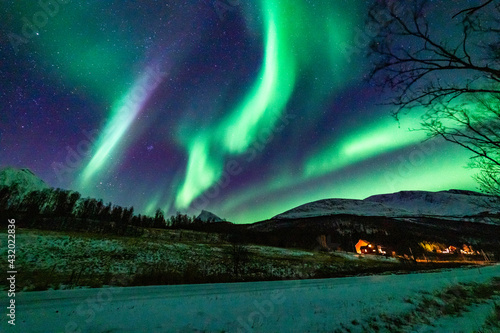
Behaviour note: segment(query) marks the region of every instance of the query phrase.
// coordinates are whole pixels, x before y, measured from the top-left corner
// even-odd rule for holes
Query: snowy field
[[[24,275],[16,281],[16,286],[19,291],[38,291],[52,289],[71,289],[77,286],[100,287],[104,285],[125,286],[154,285],[165,285],[200,282],[206,283],[235,281],[240,278],[244,281],[256,281],[317,278],[330,277],[334,274],[354,275],[358,272],[374,270],[403,270],[407,267],[394,258],[370,255],[361,257],[352,253],[337,252],[331,253],[280,248],[260,245],[247,245],[248,258],[239,268],[240,277],[235,277],[230,243],[220,240],[217,235],[198,232],[167,230],[155,230],[158,238],[144,237],[110,237],[103,235],[55,232],[23,229],[16,234],[16,241],[23,249],[16,254],[16,265]],[[0,248],[0,264],[7,265],[7,245]],[[0,233],[0,241],[7,238],[5,233]]]
[[[495,303],[500,304],[498,285],[492,295],[486,293],[485,289],[474,289],[473,293],[480,292],[485,295],[483,299],[467,306],[466,310],[444,316],[447,298],[432,299],[440,291],[464,283],[491,285],[493,277],[500,277],[500,265],[477,268],[457,269],[438,272],[401,275],[382,275],[331,279],[221,284],[63,290],[18,293],[16,299],[16,327],[9,326],[5,317],[0,324],[0,332],[335,332],[399,331],[404,332],[490,332],[487,319],[492,317]],[[464,300],[468,297],[465,289],[457,289],[456,295]],[[436,304],[442,307],[443,311],[436,311]]]

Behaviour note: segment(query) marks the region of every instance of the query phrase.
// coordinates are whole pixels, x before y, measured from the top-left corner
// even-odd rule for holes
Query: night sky
[[[158,207],[170,215],[178,211],[196,215],[203,208],[238,224],[265,219],[301,204],[324,198],[364,198],[370,195],[408,190],[476,189],[471,170],[466,168],[469,155],[464,149],[438,141],[421,142],[426,138],[425,132],[409,130],[419,127],[419,112],[408,113],[399,123],[390,115],[394,107],[384,105],[379,91],[366,78],[371,65],[365,55],[368,32],[364,26],[369,0],[309,0],[87,1],[1,1],[0,9],[0,166],[28,167],[51,186],[70,189],[123,206],[134,206],[136,213],[153,214]]]

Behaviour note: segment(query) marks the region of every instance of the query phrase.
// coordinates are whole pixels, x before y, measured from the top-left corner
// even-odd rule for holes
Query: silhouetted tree
[[[40,215],[41,208],[43,204],[40,199],[41,197],[41,191],[33,191],[24,196],[20,210],[26,212],[25,221],[29,227],[35,225]]]
[[[135,216],[132,216],[131,220],[131,224],[135,226],[143,227],[140,222],[140,220],[138,216],[134,215]]]
[[[0,186],[0,210],[8,210],[9,206],[9,201],[11,193],[10,188],[7,186]]]
[[[9,210],[18,211],[22,202],[22,194],[19,186],[16,182],[8,187],[8,192],[5,196],[6,202],[6,209]]]
[[[53,208],[51,205],[51,200],[53,189],[51,188],[47,188],[42,190],[39,192],[39,197],[38,197],[40,208],[40,214],[49,214],[51,213]]]
[[[97,216],[101,216],[100,215],[104,208],[105,207],[102,199],[98,199],[100,200],[97,200],[96,205],[96,212]]]
[[[99,213],[99,219],[102,221],[111,221],[111,216],[112,204],[110,201],[108,204],[104,205]]]
[[[86,198],[82,200],[80,211],[79,213],[81,218],[85,219],[83,220],[90,219],[96,219],[98,218],[97,211],[97,200],[92,198]]]
[[[139,214],[138,219],[139,217],[140,225],[140,226],[145,227],[152,227],[153,225],[153,220],[144,215]]]
[[[165,226],[165,220],[163,211],[161,209],[157,209],[154,220],[153,224],[155,228],[164,228]]]
[[[74,215],[76,203],[80,199],[81,195],[79,192],[72,191],[74,192],[70,192],[67,199],[66,211],[66,215]]]
[[[68,208],[68,194],[70,193],[59,188],[57,188],[54,192],[54,198],[55,206],[53,210],[53,213],[57,216],[61,216],[66,215]]]
[[[111,215],[112,221],[117,222],[115,223],[120,223],[122,219],[123,208],[120,206],[116,205],[112,207]]]
[[[397,118],[413,109],[423,110],[422,127],[431,137],[441,137],[445,140],[461,146],[472,153],[471,166],[479,170],[476,180],[485,192],[500,195],[500,8],[500,3],[492,0],[485,0],[476,6],[471,5],[467,1],[463,1],[463,7],[450,12],[450,8],[458,5],[454,2],[415,0],[400,2],[389,0],[379,0],[370,9],[369,27],[377,27],[377,33],[371,43],[371,56],[376,62],[370,77],[385,90],[390,90],[393,98],[390,102],[396,106],[394,114]],[[432,13],[450,13],[436,20]]]
[[[122,219],[122,224],[130,224],[133,215],[134,209],[133,207],[129,207],[131,208],[126,208],[123,210]]]
[[[168,221],[168,225],[169,225],[173,228],[181,228],[187,226],[188,226],[194,221],[185,214],[181,214],[180,212],[177,212],[176,215],[171,216]]]
[[[239,277],[242,267],[247,264],[250,257],[250,253],[247,246],[244,245],[243,241],[243,237],[240,235],[232,235],[228,238],[231,244],[227,252],[229,255],[233,268],[233,274],[237,277]]]

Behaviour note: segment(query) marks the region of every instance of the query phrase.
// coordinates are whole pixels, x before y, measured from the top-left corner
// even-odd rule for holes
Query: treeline
[[[17,226],[24,227],[58,230],[79,230],[126,235],[136,235],[142,233],[142,228],[169,228],[176,229],[188,227],[203,223],[180,212],[166,219],[162,210],[158,209],[153,217],[141,214],[134,214],[134,207],[124,207],[92,198],[82,198],[80,192],[51,188],[23,193],[18,184],[9,186],[0,186],[0,216],[7,218],[18,217]]]

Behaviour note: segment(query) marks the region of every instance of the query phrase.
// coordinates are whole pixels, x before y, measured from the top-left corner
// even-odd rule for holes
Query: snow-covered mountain
[[[345,214],[363,216],[378,216],[398,218],[407,217],[438,217],[451,219],[473,217],[498,215],[500,211],[500,198],[471,191],[450,190],[437,192],[419,191],[403,191],[395,193],[371,196],[363,200],[341,199],[328,199],[316,201],[299,206],[276,216],[272,219],[291,219]]]
[[[411,213],[403,209],[396,208],[396,209],[378,202],[371,202],[363,200],[345,199],[323,199],[302,205],[273,217],[272,219],[281,219],[302,218],[342,214],[366,216],[407,216]]]
[[[453,190],[447,191],[432,192],[420,191],[404,191],[391,194],[385,194],[368,197],[364,201],[379,203],[393,208],[405,210],[415,215],[454,217],[465,216],[474,216],[484,214],[498,214],[500,211],[500,201],[498,197],[483,194],[471,191]]]
[[[21,169],[11,168],[13,167],[8,167],[0,170],[0,186],[11,186],[17,183],[20,194],[25,194],[32,191],[41,190],[45,189],[50,187],[43,181],[39,178],[30,170],[26,168]]]
[[[202,211],[198,217],[195,219],[204,222],[221,222],[225,221],[216,215],[208,211],[202,210]]]

